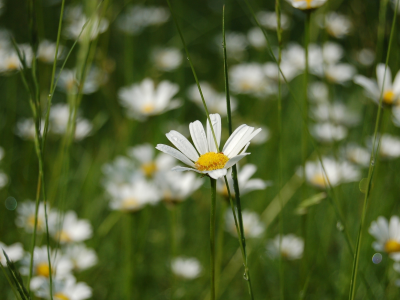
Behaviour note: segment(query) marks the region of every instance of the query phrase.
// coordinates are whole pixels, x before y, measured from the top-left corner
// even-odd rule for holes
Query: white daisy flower
[[[323,122],[325,123],[318,123],[314,125],[310,128],[311,134],[319,141],[325,143],[329,143],[336,142],[342,140],[346,137],[348,132],[346,127],[345,127],[341,125],[336,125],[332,123],[328,122]]]
[[[139,84],[134,84],[129,87],[122,88],[119,92],[120,104],[126,108],[128,117],[141,121],[145,120],[150,116],[161,114],[169,110],[175,109],[181,105],[181,101],[176,99],[172,99],[179,90],[179,86],[166,80],[159,83],[155,88],[153,80],[146,78]]]
[[[23,66],[16,51],[12,48],[2,48],[0,51],[0,73],[9,73],[21,70]],[[25,60],[26,66],[30,68],[33,56],[33,51],[29,44],[19,44],[18,47],[20,53]]]
[[[52,276],[54,278],[65,278],[69,276],[73,268],[73,264],[68,258],[64,256],[59,252],[53,251],[50,249],[51,264]],[[33,268],[33,277],[40,277],[49,278],[50,273],[50,269],[48,263],[48,259],[47,246],[40,247],[35,247],[34,251]],[[28,254],[21,260],[21,266],[20,271],[22,275],[29,275],[30,259],[30,253],[26,253]],[[31,289],[38,289],[37,281],[33,281],[35,282],[31,282]]]
[[[239,185],[240,195],[244,195],[255,190],[262,190],[269,186],[271,183],[258,178],[252,179],[251,178],[257,170],[256,166],[252,164],[245,164],[242,168],[238,168],[238,177],[237,175]],[[221,177],[217,182],[217,192],[223,196],[228,198],[228,191],[224,180]],[[235,195],[233,180],[231,174],[233,169],[229,169],[227,174],[227,178],[231,195],[234,197]]]
[[[331,186],[333,187],[338,185],[342,183],[358,181],[361,175],[359,169],[355,166],[346,161],[337,161],[332,158],[328,157],[323,157],[322,161],[324,169],[322,167],[319,161],[314,162],[308,161],[305,166],[305,173],[307,182],[315,187],[324,189],[329,186],[328,183],[328,179]]]
[[[256,125],[252,124],[253,127],[257,127],[262,129],[260,133],[255,136],[252,140],[252,145],[259,145],[263,144],[269,140],[271,135],[269,128],[263,125]]]
[[[122,31],[128,34],[136,35],[140,33],[143,29],[149,26],[153,26],[160,25],[166,22],[169,18],[170,14],[169,10],[163,7],[147,6],[147,7],[140,5],[136,5],[128,8],[125,13],[121,14],[117,21],[117,27]]]
[[[110,208],[113,210],[120,210],[126,212],[135,212],[143,208],[146,204],[154,205],[159,202],[161,197],[160,193],[154,183],[148,182],[145,180],[139,178],[133,182],[129,184],[120,185],[110,184],[107,187],[107,191],[112,198],[110,204]]]
[[[0,242],[0,262],[3,266],[7,267],[7,261],[5,255],[4,257],[3,249],[7,255],[10,261],[15,262],[19,261],[23,256],[24,255],[24,251],[21,243],[16,243],[9,246],[5,245],[4,243]]]
[[[400,72],[398,72],[393,82],[392,81],[392,76],[389,66],[386,72],[386,77],[385,74],[385,64],[378,64],[376,68],[376,74],[377,80],[371,79],[361,75],[357,75],[354,79],[354,83],[358,84],[364,88],[367,96],[372,99],[375,103],[379,104],[379,101],[382,90],[383,90],[383,96],[382,100],[384,105],[388,105],[390,106],[398,103],[399,98],[400,94]]]
[[[83,11],[82,6],[78,5],[79,6],[70,6],[65,9],[65,15],[66,25],[63,32],[66,38],[69,39],[75,40],[79,38],[80,41],[89,39],[90,40],[96,39],[98,35],[104,32],[108,29],[109,23],[108,19],[101,19],[96,15],[91,16],[88,18]],[[82,28],[85,27],[82,33]]]
[[[54,279],[52,291],[53,291],[53,300],[82,300],[87,299],[92,297],[92,290],[86,283],[82,282],[76,282],[76,279],[71,275],[64,279]],[[50,286],[49,281],[42,278],[32,278],[33,283],[32,284],[36,287],[35,292],[35,296],[45,299],[51,299],[50,294]]]
[[[263,234],[265,229],[265,225],[261,222],[258,214],[254,212],[246,211],[248,210],[243,210],[242,214],[243,222],[244,235],[248,238],[258,238]],[[225,216],[225,220],[226,230],[231,234],[237,238],[237,232],[235,224],[234,217],[231,211],[227,211]]]
[[[352,65],[344,63],[338,63],[340,64],[335,64],[327,65],[325,68],[324,73],[325,71],[325,76],[329,82],[341,84],[343,84],[353,79],[353,78],[356,74],[356,70]]]
[[[346,146],[346,147],[342,149],[342,151],[344,155],[347,160],[353,163],[364,167],[368,167],[369,166],[370,158],[370,152],[366,149],[362,147],[352,143],[351,143]]]
[[[152,54],[152,58],[155,64],[156,68],[162,71],[168,71],[166,72],[172,71],[179,67],[181,64],[183,59],[183,55],[179,49],[170,47],[171,48],[159,48],[154,50]]]
[[[126,157],[122,156],[117,156],[113,162],[106,164],[101,168],[105,176],[103,183],[106,187],[111,183],[117,185],[127,184],[133,181],[137,175],[137,171],[135,163],[130,159]]]
[[[225,93],[219,93],[207,82],[200,82],[200,84],[204,98],[206,102],[209,113],[217,113],[222,116],[226,116],[227,112],[226,97]],[[193,85],[188,88],[187,94],[188,98],[199,106],[203,111],[204,108],[201,96],[199,91],[197,85]],[[231,111],[234,112],[237,107],[237,102],[235,98],[231,97],[230,100],[231,107]]]
[[[75,211],[69,211],[64,214],[54,210],[49,214],[49,230],[50,234],[55,240],[60,242],[61,244],[65,244],[77,242],[81,242],[88,239],[92,237],[93,231],[90,222],[86,220],[79,220]]]
[[[200,262],[195,258],[190,258],[178,257],[174,259],[173,259],[171,263],[171,267],[174,274],[180,277],[187,279],[192,279],[197,278],[200,274],[202,270],[202,268]]]
[[[236,65],[230,68],[229,73],[230,86],[233,92],[243,94],[252,94],[256,96],[264,96],[272,92],[270,84],[267,79],[264,72],[262,65],[255,63],[246,63],[242,64]]]
[[[350,20],[347,16],[333,12],[329,12],[325,17],[325,24],[324,21],[320,22],[320,27],[322,28],[326,28],[327,32],[332,36],[340,39],[344,37],[349,34],[352,28],[352,24]]]
[[[98,259],[96,253],[93,249],[88,248],[83,244],[68,244],[63,250],[64,255],[72,261],[74,270],[78,271],[82,271],[88,269],[97,264]]]
[[[36,205],[34,201],[28,201],[30,200],[24,202],[18,203],[17,210],[17,217],[15,221],[17,227],[24,228],[28,233],[32,233],[34,229],[35,219],[35,209]],[[37,232],[41,233],[45,231],[45,214],[44,205],[41,201],[38,208],[37,227]],[[49,207],[46,208],[49,209]]]
[[[18,136],[26,140],[34,140],[35,138],[35,124],[33,119],[32,118],[28,118],[26,119],[22,119],[17,122],[15,132]],[[41,122],[40,129],[40,133],[43,134],[44,127],[45,123],[43,119]]]
[[[41,41],[38,47],[37,58],[43,62],[48,63],[53,63],[55,57],[56,49],[56,43],[46,40],[42,40],[44,41]],[[63,53],[64,47],[60,44],[59,47],[57,57],[58,60],[62,58],[63,58]]]
[[[8,177],[5,173],[0,170],[0,189],[7,185],[8,181]]]
[[[176,162],[174,158],[168,155],[161,153],[155,157],[155,151],[153,146],[149,144],[143,144],[131,148],[127,150],[128,155],[133,158],[138,165],[139,169],[143,176],[148,177],[154,177],[155,174],[159,172],[164,172],[170,170]]]
[[[356,53],[356,58],[359,63],[365,66],[369,66],[373,64],[375,60],[375,54],[371,49],[365,48],[363,49],[362,49]]]
[[[368,232],[375,237],[376,241],[371,246],[377,251],[383,251],[389,254],[390,257],[396,261],[400,261],[400,219],[396,216],[392,216],[389,223],[385,217],[380,216],[377,220],[372,222]]]
[[[244,59],[247,55],[246,50],[248,46],[248,41],[246,35],[242,33],[236,32],[226,32],[225,36],[227,56],[228,59],[234,59],[240,61]],[[222,41],[223,41],[222,35],[218,35],[215,39],[215,42],[218,47],[219,50],[221,50]],[[224,52],[220,51],[221,55]]]
[[[314,82],[309,85],[308,94],[310,100],[315,103],[329,103],[329,91],[328,87],[325,83],[321,82]]]
[[[332,122],[336,124],[339,124],[347,126],[353,126],[358,124],[361,119],[360,113],[353,111],[349,110],[343,103],[339,102],[335,102],[331,104],[329,103],[320,103],[315,106],[311,107],[310,112],[311,117],[315,119],[316,121],[321,122]]]
[[[168,204],[174,204],[182,202],[185,200],[202,185],[204,181],[193,173],[184,173],[169,171],[169,172],[157,174],[156,182],[159,188],[162,195],[162,199]]]
[[[292,234],[288,234],[281,237],[278,235],[272,240],[267,243],[267,251],[271,258],[277,258],[280,256],[288,260],[294,260],[302,258],[304,247],[304,243],[303,239]]]
[[[400,156],[400,138],[388,134],[384,134],[381,138],[380,143],[379,154],[381,158],[386,159],[394,159]],[[371,147],[372,149],[372,139],[371,137],[368,143],[371,145],[370,149]],[[376,143],[376,146],[378,146],[378,143]]]
[[[261,29],[257,27],[254,27],[250,29],[247,34],[247,38],[251,46],[252,46],[257,49],[261,49],[265,47],[267,44],[265,37]]]
[[[96,67],[91,67],[87,73],[82,89],[82,94],[91,94],[97,91],[101,85],[105,83],[108,79],[107,74],[98,68]],[[64,92],[70,94],[75,94],[78,92],[80,84],[79,75],[75,69],[70,70],[68,69],[63,69],[60,74],[59,80],[57,84],[58,88]]]
[[[179,149],[179,151],[167,145],[158,144],[155,148],[170,155],[181,161],[192,168],[176,166],[172,170],[179,171],[194,171],[203,174],[207,174],[212,178],[217,179],[227,174],[227,170],[244,157],[250,154],[246,152],[252,138],[262,130],[243,124],[234,131],[225,144],[221,152],[218,152],[208,119],[207,121],[207,131],[205,132],[204,128],[200,121],[191,122],[189,126],[192,139],[196,148],[181,134],[173,130],[166,134],[167,138]],[[221,117],[217,114],[210,114],[210,118],[214,130],[216,142],[220,145],[221,133]]]
[[[327,0],[287,0],[293,7],[302,10],[308,10],[317,8],[323,5]]]
[[[297,66],[293,64],[288,60],[283,60],[280,65],[280,68],[285,77],[287,81],[290,81],[294,78],[301,73],[301,71]],[[283,81],[283,76],[282,76],[277,64],[273,62],[268,62],[263,65],[265,75],[270,79],[271,79],[277,82],[280,78],[282,83]]]
[[[264,11],[259,11],[256,15],[258,20],[260,24],[261,25],[266,28],[272,30],[277,30],[277,17],[276,12]],[[280,17],[281,17],[281,29],[286,30],[284,29],[288,29],[290,24],[290,20],[288,16],[287,15],[282,13]],[[265,41],[265,37],[263,35],[264,39]]]

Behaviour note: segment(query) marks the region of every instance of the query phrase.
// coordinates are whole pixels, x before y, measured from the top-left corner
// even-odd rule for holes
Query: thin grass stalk
[[[169,212],[170,234],[170,238],[169,242],[170,246],[170,254],[171,262],[176,257],[177,253],[177,208],[176,204],[172,203],[170,208],[169,206],[168,210]],[[171,299],[174,299],[175,286],[176,282],[176,276],[174,272],[172,272],[172,267],[171,269],[171,286],[170,284],[171,292]]]
[[[170,10],[171,14],[172,17],[176,26],[187,56],[193,75],[201,97],[202,101],[207,117],[213,137],[217,150],[218,153],[219,151],[219,147],[211,120],[209,114],[209,113],[203,94],[198,78],[196,73],[191,59],[189,53],[187,46],[184,39],[183,35],[171,6],[170,0],[166,0]]]
[[[232,176],[234,188],[238,219],[236,221],[235,211],[233,207],[233,212],[237,229],[239,239],[243,257],[243,261],[245,269],[245,278],[248,284],[249,292],[251,299],[254,299],[250,278],[250,274],[248,266],[245,237],[243,225],[242,210],[241,208],[240,193],[237,175],[237,167],[235,164],[232,168]],[[232,135],[232,121],[230,100],[229,83],[228,71],[227,58],[226,46],[225,29],[225,6],[223,6],[223,16],[222,20],[223,38],[223,50],[224,68],[225,88],[227,108],[227,114],[229,134]],[[230,200],[231,199],[228,182],[225,175],[225,180],[229,195]]]
[[[220,277],[222,266],[222,261],[224,250],[223,252],[224,236],[224,224],[227,207],[226,199],[224,197],[223,201],[220,201],[219,221],[217,235],[217,243],[216,247],[217,247],[216,253],[217,251],[216,258],[216,297],[218,300],[219,292]]]
[[[19,300],[19,298],[17,292],[6,271],[4,266],[3,266],[1,262],[0,263],[0,267],[2,270],[12,290],[14,294],[15,298]]]
[[[281,77],[278,71],[278,74],[278,126],[278,154],[278,186],[279,190],[278,195],[280,206],[281,208],[279,214],[279,253],[281,253],[281,249],[283,234],[283,204],[281,195],[282,183],[283,154],[282,152],[283,148],[282,131],[282,105],[281,82]],[[281,59],[282,53],[282,40],[281,17],[281,11],[280,0],[275,0],[275,8],[277,19],[277,28],[278,50],[278,68],[280,68]],[[283,300],[284,298],[284,273],[283,258],[281,254],[279,257],[279,266],[280,288],[280,298]]]
[[[124,285],[125,299],[133,299],[133,266],[134,268],[133,259],[133,242],[134,244],[133,235],[133,219],[134,215],[131,213],[127,213],[125,216],[125,236],[124,240],[125,244],[125,267],[124,265],[125,276]]]
[[[307,10],[306,13],[305,27],[304,38],[305,60],[304,77],[304,81],[303,110],[302,108],[303,117],[304,123],[303,121],[302,142],[302,156],[303,176],[304,181],[305,179],[305,166],[307,158],[308,150],[308,134],[307,130],[308,122],[308,90],[309,68],[309,58],[308,51],[310,39],[310,31],[311,11]],[[305,198],[304,192],[303,188],[303,198]]]
[[[375,127],[369,167],[367,181],[367,189],[365,193],[363,205],[361,221],[359,229],[353,263],[352,279],[350,284],[349,299],[352,300],[355,298],[355,292],[359,261],[359,258],[364,226],[368,200],[369,199],[371,184],[375,166],[376,156],[379,150],[380,142],[380,137],[378,143],[378,148],[376,144],[378,137],[378,133],[380,126],[381,122],[380,121],[382,112],[383,96],[384,90],[384,86],[382,85],[379,102],[377,116],[375,124]],[[385,69],[383,81],[384,83],[386,77],[391,48],[393,40],[394,32],[396,21],[398,7],[400,0],[396,0],[395,11],[392,23],[389,44],[386,56]]]
[[[376,58],[375,60],[376,64],[381,62],[383,52],[383,48],[385,33],[385,27],[387,10],[387,6],[388,0],[380,0],[379,17],[378,34],[377,41],[376,54]],[[396,15],[396,10],[395,13]]]
[[[211,300],[215,300],[215,234],[216,212],[216,180],[210,177],[211,187],[211,199],[210,220],[210,263],[211,271],[210,269],[211,283]]]

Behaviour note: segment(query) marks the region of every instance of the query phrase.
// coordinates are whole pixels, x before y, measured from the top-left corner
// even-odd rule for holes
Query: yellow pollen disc
[[[123,210],[133,211],[137,210],[139,206],[139,202],[134,198],[127,198],[123,200],[122,207]]]
[[[27,219],[27,223],[30,227],[34,228],[35,222],[35,215],[31,214],[33,215],[30,215]],[[38,217],[37,224],[37,228],[40,230],[41,229],[43,224],[42,223],[41,219],[39,218]]]
[[[384,247],[386,252],[389,253],[400,252],[400,243],[398,241],[392,240],[388,240],[385,244],[385,246]]]
[[[196,169],[200,171],[210,171],[220,169],[222,169],[229,160],[227,156],[222,153],[208,152],[208,153],[201,155],[195,164]]]
[[[322,187],[326,187],[326,183],[325,178],[323,175],[324,174],[316,174],[310,179],[310,183],[317,186]]]
[[[142,111],[144,113],[151,113],[153,112],[155,108],[153,104],[145,104],[144,106],[143,104]]]
[[[245,91],[251,90],[252,89],[252,85],[251,83],[247,81],[243,81],[240,85],[242,90]]]
[[[36,266],[36,274],[40,276],[47,277],[49,277],[50,271],[47,263],[41,263]],[[53,275],[54,275],[53,271],[52,274]]]
[[[150,163],[145,163],[141,165],[141,168],[144,174],[149,177],[153,175],[157,170],[157,165],[153,162],[148,162]]]
[[[307,8],[309,8],[307,9],[312,8],[311,4],[313,0],[295,0],[295,2],[306,2],[307,4]]]
[[[17,70],[19,67],[19,62],[17,60],[14,59],[10,60],[7,64],[7,69],[10,70]]]
[[[72,240],[69,234],[65,231],[61,231],[56,234],[56,239],[59,239],[61,243],[71,242]]]
[[[385,104],[392,105],[395,99],[395,93],[391,90],[387,90],[389,91],[385,91],[383,95],[383,101]]]
[[[69,296],[68,298],[65,294],[61,293],[55,293],[54,295],[54,299],[61,300],[69,300]]]

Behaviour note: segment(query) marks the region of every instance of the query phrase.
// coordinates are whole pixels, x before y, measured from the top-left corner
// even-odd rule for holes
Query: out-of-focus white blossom
[[[363,65],[365,66],[369,66],[372,65],[375,60],[375,54],[371,49],[365,48],[357,52],[356,57],[357,61]]]
[[[265,225],[261,222],[258,214],[254,212],[246,211],[248,210],[243,210],[242,214],[243,222],[243,226],[244,234],[246,238],[258,238],[264,233],[265,229]],[[235,224],[234,217],[231,210],[227,210],[225,217],[226,225],[226,230],[232,235],[237,237],[237,232]]]
[[[6,253],[8,257],[11,262],[16,262],[20,260],[23,256],[24,255],[24,251],[21,243],[16,243],[8,246],[1,242],[0,243],[0,263],[5,267],[7,267],[7,261],[3,251],[6,252]]]
[[[227,56],[228,59],[234,59],[239,61],[243,60],[246,56],[247,55],[246,50],[248,46],[248,41],[246,35],[242,33],[236,32],[226,32],[225,36]],[[221,44],[222,46],[222,35],[218,35],[215,39],[215,42],[219,49],[222,49]],[[222,50],[221,53],[222,55]]]
[[[199,276],[202,270],[201,264],[200,263],[197,259],[194,258],[190,258],[178,257],[174,259],[173,259],[171,263],[171,267],[174,274],[180,277],[187,279],[193,279]]]
[[[272,92],[272,88],[270,83],[265,75],[262,65],[255,63],[247,63],[243,64],[236,65],[230,68],[229,73],[230,86],[233,92],[241,94],[251,94],[255,96],[264,96]]]
[[[15,222],[17,227],[24,228],[28,233],[32,233],[34,228],[35,220],[35,209],[36,205],[34,201],[28,201],[30,200],[19,203],[17,207],[17,216]],[[38,208],[37,223],[37,232],[41,233],[45,231],[45,216],[44,205],[41,201]]]
[[[42,61],[46,63],[53,63],[55,57],[56,49],[56,43],[46,40],[44,40],[40,42],[37,53],[37,58]],[[64,47],[61,45],[59,45],[57,57],[58,60],[62,58],[63,58],[63,53]]]
[[[81,80],[79,78],[80,74],[74,69],[71,70],[67,69],[63,69],[60,74],[59,80],[57,86],[63,91],[67,93],[74,94],[78,93],[80,87],[82,89],[82,94],[91,94],[97,91],[101,85],[105,83],[108,79],[107,74],[103,71],[96,67],[91,67],[88,71],[82,88],[80,85]]]
[[[35,286],[35,296],[45,299],[62,300],[82,300],[87,299],[92,297],[92,290],[86,283],[82,282],[76,282],[76,279],[71,275],[64,279],[53,279],[53,289],[52,287],[53,294],[53,298],[50,297],[50,286],[49,281],[42,278],[33,278],[34,283],[30,284]]]
[[[303,239],[296,236],[292,234],[288,234],[281,237],[278,235],[272,240],[267,243],[267,252],[271,258],[277,258],[281,256],[285,259],[290,260],[294,260],[302,258],[304,247],[304,243]]]
[[[82,271],[92,267],[92,266],[96,265],[97,261],[98,261],[96,253],[93,249],[88,248],[83,244],[68,244],[63,250],[65,256],[70,259],[73,264],[73,266],[74,270],[78,271]]]
[[[352,24],[350,20],[347,16],[333,12],[329,12],[325,17],[325,21],[324,23],[322,19],[319,27],[326,28],[327,32],[332,36],[340,39],[344,37],[350,33],[352,28]]]
[[[265,11],[261,11],[256,14],[258,20],[260,24],[261,25],[266,28],[272,30],[277,30],[277,17],[276,12]],[[281,21],[281,29],[285,30],[289,28],[290,24],[290,20],[286,14],[281,13],[280,19]]]
[[[35,136],[35,124],[33,119],[31,118],[27,118],[29,119],[22,119],[17,122],[15,132],[18,136],[24,139],[29,140],[34,140]],[[40,133],[43,134],[44,126],[44,121],[42,120],[40,128]]]
[[[309,97],[312,102],[317,103],[328,103],[329,101],[329,91],[328,87],[325,83],[321,82],[314,82],[309,85],[308,94]]]
[[[331,104],[325,103],[321,103],[311,108],[311,117],[320,122],[332,122],[336,124],[339,124],[347,126],[352,126],[356,125],[360,122],[361,118],[360,114],[355,111],[352,111],[348,108],[342,103],[338,102],[335,102]]]
[[[343,149],[343,153],[346,159],[351,162],[361,166],[366,167],[369,165],[370,159],[370,152],[366,149],[362,147],[352,143],[350,143],[344,148]]]
[[[152,54],[152,58],[154,62],[157,69],[164,71],[172,71],[179,67],[180,66],[182,62],[183,56],[180,50],[176,48],[158,48],[154,50]]]
[[[379,156],[383,159],[389,159],[387,160],[398,158],[400,155],[400,138],[387,134],[383,134],[380,139]],[[373,138],[372,137],[367,141],[371,148],[372,148]],[[378,142],[378,138],[375,146],[377,147],[379,143]]]
[[[337,125],[330,122],[325,122],[323,123],[318,123],[313,125],[310,130],[312,135],[318,140],[322,142],[329,143],[342,140],[346,137],[348,132],[347,128],[341,125]]]

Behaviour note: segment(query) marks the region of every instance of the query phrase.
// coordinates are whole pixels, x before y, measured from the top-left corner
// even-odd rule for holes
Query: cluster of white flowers
[[[66,133],[69,124],[69,119],[71,118],[69,104],[54,104],[51,108],[49,118],[49,132],[56,136],[62,135]],[[35,137],[35,124],[32,118],[22,119],[18,121],[15,133],[22,138],[28,140],[33,140]],[[79,141],[87,137],[92,133],[93,129],[92,123],[88,120],[80,116],[79,112],[76,120],[75,129],[74,140]],[[44,120],[42,120],[40,129],[42,134],[44,127]]]
[[[35,247],[33,255],[32,279],[29,286],[36,296],[41,298],[50,299],[49,280],[50,272],[53,279],[53,295],[54,299],[70,299],[81,300],[90,298],[92,295],[92,289],[85,283],[76,281],[74,274],[93,267],[97,262],[97,257],[96,253],[93,249],[87,248],[84,242],[92,237],[92,228],[89,221],[78,219],[75,211],[70,211],[63,213],[53,208],[48,208],[48,226],[50,235],[56,243],[60,245],[59,249],[49,249],[50,255],[51,269],[48,262],[48,251],[47,246]],[[30,269],[31,254],[24,251],[22,244],[16,243],[8,246],[0,241],[0,248],[5,251],[9,259],[15,263],[20,263],[20,271],[22,275],[29,275]],[[17,226],[24,229],[28,234],[32,234],[35,224],[35,216],[36,204],[32,201],[24,201],[18,205],[16,223]],[[40,234],[46,232],[44,204],[40,203],[38,208],[37,231]],[[6,266],[6,259],[2,252],[0,254],[0,261],[3,266]]]

